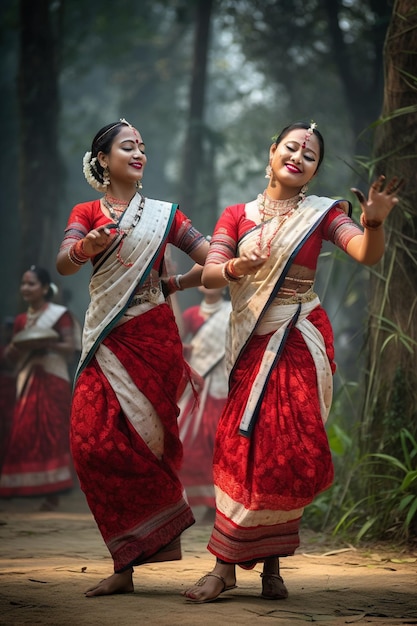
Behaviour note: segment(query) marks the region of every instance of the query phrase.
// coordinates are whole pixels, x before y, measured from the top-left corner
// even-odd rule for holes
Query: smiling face
[[[299,191],[303,185],[307,183],[314,177],[319,163],[320,153],[320,145],[317,137],[313,134],[306,139],[306,129],[291,129],[280,142],[279,144],[272,144],[270,151],[270,156],[272,173],[270,185],[277,188],[283,192],[287,192],[293,195]]]
[[[20,286],[20,292],[24,301],[36,309],[43,304],[46,300],[49,287],[48,285],[42,285],[36,273],[31,271],[26,271],[22,278]]]
[[[107,167],[110,175],[110,181],[122,184],[134,184],[138,181],[142,180],[144,168],[146,164],[147,160],[145,153],[145,145],[139,132],[131,126],[123,125],[119,133],[115,136],[109,153],[99,152],[97,156],[103,168]]]

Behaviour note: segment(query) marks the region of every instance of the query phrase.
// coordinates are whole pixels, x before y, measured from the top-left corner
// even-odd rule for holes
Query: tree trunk
[[[212,220],[207,220],[207,210],[203,211],[197,195],[198,190],[202,187],[201,182],[207,179],[201,175],[205,165],[204,150],[204,141],[205,137],[204,118],[205,98],[207,75],[207,60],[209,44],[209,34],[213,0],[199,0],[197,8],[197,17],[194,46],[192,77],[191,82],[188,126],[185,140],[182,170],[180,196],[180,207],[194,220],[198,214],[198,227],[202,229],[207,228],[211,230],[213,225]]]
[[[367,388],[363,417],[361,446],[363,453],[384,449],[391,454],[400,453],[398,438],[400,429],[407,428],[414,435],[417,431],[416,391],[417,387],[416,348],[417,343],[417,181],[416,170],[417,116],[416,94],[417,88],[417,15],[415,0],[396,0],[386,38],[384,54],[385,66],[385,85],[383,111],[375,136],[375,175],[384,173],[388,179],[395,175],[405,178],[406,185],[400,192],[400,203],[394,209],[386,223],[386,252],[370,281],[371,291],[369,325],[367,344],[369,359]]]
[[[20,0],[20,40],[18,80],[19,115],[20,127],[19,150],[19,173],[20,177],[19,206],[21,233],[21,242],[20,267],[21,273],[33,264],[43,265],[49,270],[54,264],[56,249],[55,227],[62,185],[63,173],[58,147],[58,127],[59,111],[57,38],[54,34],[54,26],[59,18],[58,7],[63,5],[50,0]]]
[[[363,74],[355,64],[351,48],[345,41],[344,33],[340,25],[341,19],[341,0],[324,0],[324,9],[327,16],[328,27],[332,46],[331,54],[338,71],[340,81],[342,85],[350,117],[351,128],[358,143],[359,153],[363,153],[365,146],[360,145],[360,137],[365,127],[369,125],[377,116],[379,112],[383,85],[382,60],[382,51],[390,9],[388,3],[384,3],[379,0],[368,0],[371,9],[379,18],[373,30],[372,39],[374,50],[374,57],[370,64],[369,79],[365,80]]]

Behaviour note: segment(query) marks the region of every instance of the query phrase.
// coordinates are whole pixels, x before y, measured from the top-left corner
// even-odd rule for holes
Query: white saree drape
[[[239,245],[239,252],[252,249],[259,236],[258,229],[262,228],[265,239],[272,238],[270,258],[254,276],[247,276],[230,285],[230,290],[233,309],[228,336],[228,370],[231,371],[246,343],[253,334],[265,334],[273,332],[263,356],[258,375],[249,396],[245,412],[240,425],[241,434],[250,435],[269,375],[276,362],[285,343],[285,338],[292,325],[296,325],[302,333],[316,365],[318,387],[323,421],[327,419],[332,397],[332,376],[321,335],[306,319],[311,310],[320,304],[318,297],[313,294],[307,294],[294,304],[287,304],[273,300],[283,282],[297,251],[336,202],[326,197],[309,196],[304,201],[301,208],[285,221],[274,236],[278,218],[274,218],[253,230],[243,237]],[[348,203],[338,200],[337,204],[347,210]],[[252,210],[251,203],[245,207],[248,214]]]
[[[120,234],[116,237],[108,251],[96,263],[89,287],[91,301],[85,316],[81,356],[77,374],[81,371],[93,354],[103,338],[122,317],[135,291],[146,279],[151,271],[152,265],[169,230],[177,205],[161,201],[146,198],[139,222],[134,226],[143,197],[136,193],[117,226],[127,234],[125,238]],[[118,254],[123,260],[126,265],[121,264]],[[131,264],[130,268],[125,266]]]

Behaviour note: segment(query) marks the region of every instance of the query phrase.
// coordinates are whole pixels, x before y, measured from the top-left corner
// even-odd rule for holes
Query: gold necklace
[[[288,199],[280,200],[282,199],[273,199],[268,196],[266,190],[263,193],[258,195],[257,202],[258,209],[262,222],[274,217],[283,217],[295,209],[298,205],[300,201],[300,196],[298,194]]]
[[[117,226],[117,231],[120,236],[120,241],[116,255],[119,262],[125,267],[129,268],[133,266],[133,262],[131,262],[122,258],[121,253],[125,237],[126,239],[140,221],[144,207],[145,201],[145,197],[141,195],[140,203],[135,215],[130,226],[126,230],[120,227],[120,223],[123,219],[123,215],[121,216],[118,227]]]
[[[107,194],[103,198],[103,202],[104,206],[108,209],[110,216],[115,222],[118,222],[121,216],[124,212],[128,205],[129,205],[130,201],[123,201],[113,197]]]
[[[33,326],[44,310],[45,308],[45,304],[43,304],[40,308],[36,310],[29,306],[27,311],[26,314],[26,319],[25,328],[28,328]]]

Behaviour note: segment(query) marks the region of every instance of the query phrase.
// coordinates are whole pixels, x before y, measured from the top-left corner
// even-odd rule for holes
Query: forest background
[[[177,202],[199,230],[209,235],[224,206],[253,199],[265,187],[264,170],[272,137],[285,125],[296,120],[315,121],[326,140],[325,164],[308,192],[352,200],[356,220],[360,212],[349,187],[356,186],[365,191],[377,173],[404,176],[407,182],[401,203],[386,225],[388,250],[381,264],[370,270],[352,263],[345,255],[325,246],[320,261],[320,279],[316,286],[335,330],[338,369],[335,379],[336,392],[328,429],[336,466],[336,484],[308,509],[306,519],[312,526],[367,537],[412,541],[417,537],[416,348],[416,244],[417,14],[414,0],[121,0],[3,0],[0,7],[1,112],[3,149],[0,153],[3,227],[0,231],[2,295],[0,313],[4,322],[23,308],[18,288],[22,272],[34,263],[48,268],[60,289],[61,298],[82,320],[88,301],[88,269],[63,279],[55,273],[55,258],[71,206],[97,196],[82,176],[82,158],[98,128],[124,117],[139,129],[146,143],[148,160],[144,181],[144,195]],[[182,308],[195,301],[197,294],[180,294]],[[189,267],[180,255],[172,259],[180,272]]]

